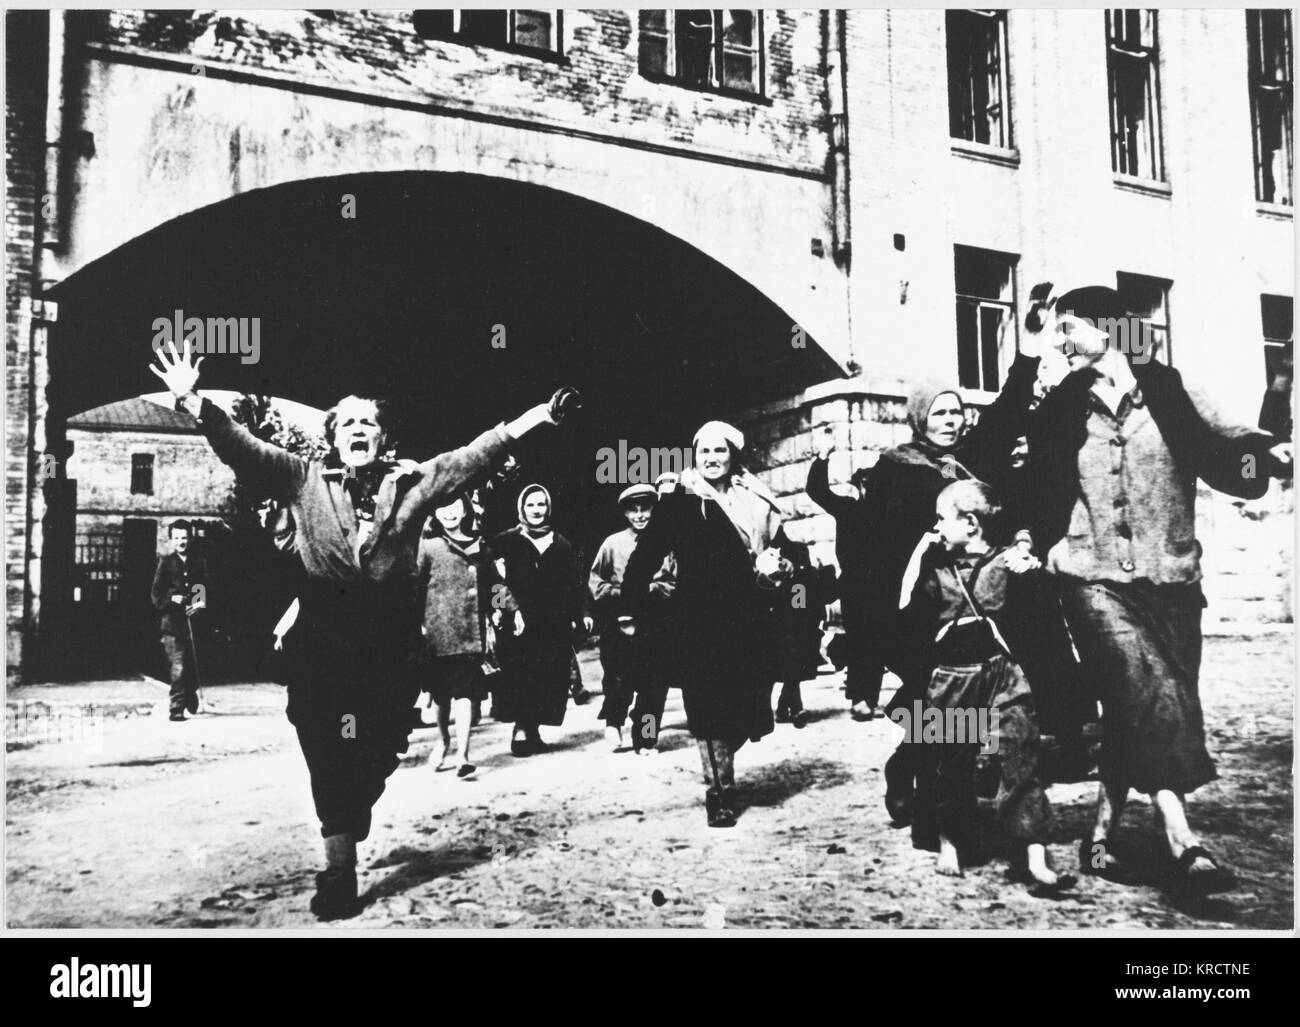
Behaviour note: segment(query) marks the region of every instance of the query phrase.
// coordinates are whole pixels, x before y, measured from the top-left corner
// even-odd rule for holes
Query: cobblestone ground
[[[1208,639],[1202,689],[1219,780],[1195,793],[1190,814],[1208,844],[1239,871],[1239,889],[1195,908],[1179,908],[1159,889],[1158,832],[1150,806],[1138,799],[1127,817],[1125,835],[1148,883],[1126,887],[1084,877],[1072,899],[1038,900],[1004,879],[1005,864],[996,858],[952,880],[933,873],[933,855],[912,850],[907,832],[891,829],[883,812],[881,767],[900,731],[889,722],[853,723],[834,674],[803,686],[813,721],[802,731],[786,725],[736,759],[741,816],[734,830],[707,829],[696,751],[686,731],[677,692],[671,696],[661,755],[647,758],[605,751],[596,703],[570,709],[552,754],[520,760],[508,755],[508,727],[488,721],[474,734],[478,778],[462,782],[429,766],[437,731],[416,731],[410,753],[376,810],[375,830],[360,851],[364,910],[347,927],[468,928],[1291,928],[1293,897],[1292,741],[1293,636]],[[314,927],[307,905],[320,852],[305,773],[275,685],[242,685],[208,689],[217,711],[177,725],[166,721],[164,689],[142,682],[17,689],[9,694],[6,917],[10,927]],[[1086,783],[1051,788],[1058,821],[1051,853],[1058,868],[1074,871],[1096,786]],[[91,701],[108,717],[73,723],[50,716]]]

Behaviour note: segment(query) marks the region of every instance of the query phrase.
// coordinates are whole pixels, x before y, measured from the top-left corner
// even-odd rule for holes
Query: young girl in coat
[[[488,688],[485,661],[491,648],[491,634],[505,627],[505,617],[510,617],[516,630],[522,628],[516,604],[497,573],[492,552],[475,532],[472,509],[464,496],[436,509],[431,524],[438,528],[421,539],[417,569],[424,593],[424,640],[427,671],[425,679],[432,702],[437,707],[437,722],[444,748],[434,770],[447,770],[451,751],[449,720],[454,711],[457,739],[456,763],[458,779],[473,777],[477,769],[469,758],[474,704],[483,700]]]

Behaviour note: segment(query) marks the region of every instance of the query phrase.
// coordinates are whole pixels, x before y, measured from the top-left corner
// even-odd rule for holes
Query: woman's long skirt
[[[1148,795],[1163,789],[1185,794],[1217,777],[1206,748],[1198,682],[1202,648],[1201,617],[1205,601],[1199,583],[1162,585],[1148,583],[1081,582],[1066,579],[1061,590],[1064,607],[1081,658],[1083,675],[1096,691],[1102,706],[1101,780],[1131,787]]]

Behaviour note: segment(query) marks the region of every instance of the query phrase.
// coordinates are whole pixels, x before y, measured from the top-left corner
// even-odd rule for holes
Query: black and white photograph
[[[157,946],[182,935],[816,935],[1293,936],[1295,646],[1293,16],[1290,7],[1117,9],[999,9],[10,9],[4,13],[6,366],[4,539],[7,614],[3,927],[7,933],[146,932]],[[1106,984],[1249,992],[1250,982],[1119,961]],[[52,969],[51,996],[87,997],[93,966]]]

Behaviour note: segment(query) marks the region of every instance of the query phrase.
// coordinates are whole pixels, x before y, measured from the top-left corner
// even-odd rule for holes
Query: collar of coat
[[[374,481],[380,482],[394,475],[401,477],[418,471],[419,465],[414,461],[407,459],[382,459],[367,467],[377,467],[379,472],[374,475]],[[362,475],[356,467],[350,465],[325,467],[321,472],[323,478],[328,481],[346,482],[360,479]],[[369,468],[361,468],[363,472]]]

